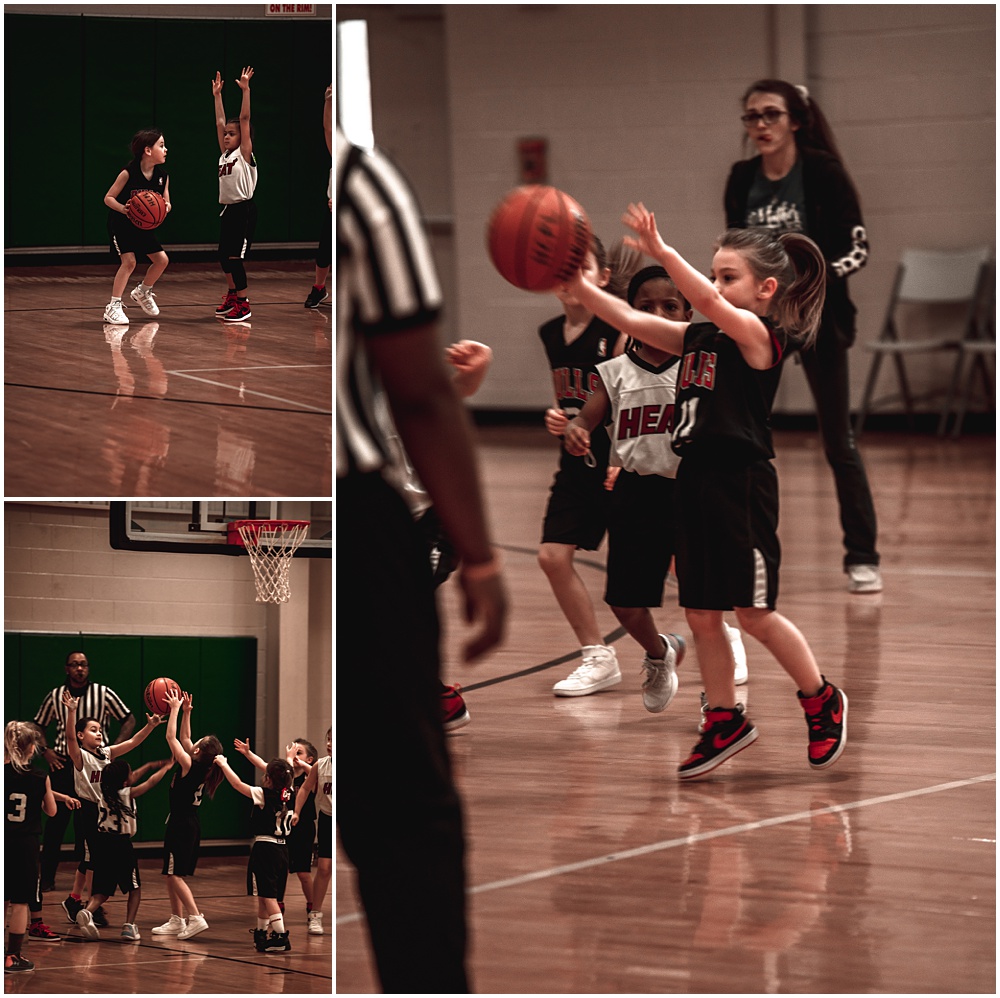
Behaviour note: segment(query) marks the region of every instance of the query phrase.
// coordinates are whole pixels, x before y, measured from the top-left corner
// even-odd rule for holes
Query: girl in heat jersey
[[[222,206],[220,216],[222,220],[219,250],[220,264],[227,277],[227,290],[222,303],[216,310],[216,315],[226,321],[239,322],[251,317],[244,261],[251,245],[257,218],[257,209],[253,199],[257,181],[257,165],[253,153],[253,131],[250,119],[250,81],[255,71],[246,66],[237,82],[243,93],[240,114],[235,118],[226,119],[221,95],[223,82],[218,71],[212,84],[217,132],[221,154],[219,160],[219,201]]]

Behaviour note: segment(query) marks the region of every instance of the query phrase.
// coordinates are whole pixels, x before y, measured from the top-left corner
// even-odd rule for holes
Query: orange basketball
[[[511,191],[492,212],[487,231],[487,245],[492,262],[501,276],[516,287],[531,291],[549,291],[568,280],[583,265],[591,240],[591,226],[586,213],[574,199],[554,187],[542,185],[526,185]]]
[[[127,216],[134,226],[145,230],[154,229],[163,222],[167,214],[166,204],[162,196],[152,190],[144,190],[134,193],[126,205]]]
[[[179,686],[174,680],[162,677],[153,680],[147,686],[144,692],[144,702],[149,713],[162,715],[169,713],[169,707],[164,698],[166,694],[172,691],[179,696],[183,693]]]

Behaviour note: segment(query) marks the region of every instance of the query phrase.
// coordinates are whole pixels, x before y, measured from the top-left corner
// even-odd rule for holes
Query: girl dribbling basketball
[[[227,291],[220,306],[216,310],[216,316],[226,321],[239,322],[251,317],[247,291],[247,278],[243,262],[252,242],[256,222],[257,210],[253,198],[257,180],[257,165],[253,155],[253,132],[250,120],[250,96],[249,83],[254,71],[246,66],[237,82],[243,92],[239,117],[226,119],[221,94],[223,82],[218,71],[212,84],[215,106],[216,127],[221,154],[219,160],[219,201],[222,206],[222,225],[218,252],[221,266],[227,277]]]
[[[150,316],[160,314],[151,289],[167,267],[169,259],[159,242],[154,230],[144,230],[137,227],[127,218],[127,203],[137,191],[151,190],[163,197],[169,215],[171,208],[168,174],[164,166],[167,153],[164,137],[157,129],[146,129],[136,133],[131,142],[133,159],[120,173],[103,199],[109,209],[108,226],[112,250],[120,256],[120,265],[113,281],[112,297],[104,312],[104,322],[114,324],[125,324],[129,322],[122,305],[122,295],[139,256],[148,256],[150,265],[143,279],[129,296]]]

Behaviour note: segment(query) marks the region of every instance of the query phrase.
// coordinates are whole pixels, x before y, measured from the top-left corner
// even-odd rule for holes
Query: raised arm
[[[318,782],[318,767],[313,766],[297,792],[295,800],[294,811],[292,822],[293,826],[298,822],[301,810],[308,798],[309,794],[315,792]]]
[[[168,716],[165,732],[166,741],[173,759],[180,765],[182,776],[186,776],[190,770],[192,763],[191,756],[178,739],[176,731],[178,714],[182,703],[181,698],[171,690],[164,698],[169,706],[170,712]]]
[[[76,735],[76,729],[78,699],[72,696],[69,690],[65,689],[63,693],[63,703],[66,708],[66,739],[67,751],[76,771],[82,771],[82,754]]]
[[[191,721],[190,716],[193,709],[193,695],[184,691],[181,708],[182,711],[178,738],[185,751],[189,754],[192,752],[193,746],[191,735]]]
[[[109,753],[112,760],[130,751],[142,743],[162,720],[160,716],[146,714],[147,722],[145,726],[127,740],[109,745]]]
[[[131,789],[131,795],[133,799],[143,795],[158,784],[174,765],[173,759],[161,762],[158,769],[153,773],[142,783],[138,785],[133,785]]]
[[[253,148],[250,133],[250,80],[254,73],[252,67],[244,67],[240,78],[237,82],[243,92],[240,113],[241,141],[240,150],[244,160],[251,163]]]
[[[223,772],[227,780],[234,789],[245,796],[252,798],[252,787],[243,782],[230,766],[225,756],[219,754],[214,757],[214,764],[218,766]]]
[[[234,748],[250,761],[254,767],[262,771],[266,771],[267,767],[267,763],[250,749],[249,737],[245,742],[238,739],[234,739]]]
[[[226,121],[222,98],[222,91],[223,83],[220,72],[217,71],[215,79],[212,83],[212,91],[214,100],[217,135],[220,151],[224,153],[225,149],[223,138]]]

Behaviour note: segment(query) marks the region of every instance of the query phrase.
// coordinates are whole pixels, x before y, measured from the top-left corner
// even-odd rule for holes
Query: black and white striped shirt
[[[96,718],[100,722],[104,731],[106,741],[110,741],[108,729],[108,724],[111,719],[122,721],[130,714],[130,710],[116,693],[108,687],[100,684],[89,683],[79,698],[76,714],[77,719],[84,717]],[[65,684],[54,689],[47,694],[33,720],[44,730],[54,720],[57,725],[57,734],[53,749],[57,754],[65,757],[68,753],[66,742],[66,721],[67,709],[63,702],[63,692],[69,687]],[[69,689],[74,696],[78,695],[75,690]]]
[[[337,469],[338,478],[353,472],[371,472],[380,469],[387,461],[386,447],[372,407],[376,386],[368,364],[364,341],[369,337],[403,331],[435,321],[441,309],[441,290],[417,201],[407,181],[383,153],[352,147],[338,128],[336,156],[337,186]]]

